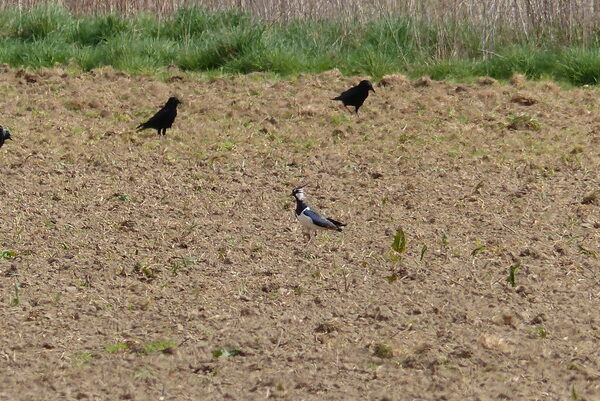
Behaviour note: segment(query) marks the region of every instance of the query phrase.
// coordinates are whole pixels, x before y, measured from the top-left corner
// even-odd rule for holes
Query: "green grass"
[[[166,340],[162,341],[155,341],[149,342],[143,345],[142,353],[149,354],[157,352],[172,353],[176,347],[176,342],[172,340]]]
[[[514,29],[501,29],[496,35],[494,52],[482,53],[482,28],[463,21],[448,21],[441,25],[427,20],[391,15],[364,22],[349,20],[320,20],[298,19],[286,22],[265,22],[239,10],[215,11],[195,7],[182,9],[158,19],[155,15],[141,12],[128,17],[117,15],[74,16],[68,9],[54,4],[36,6],[27,13],[11,7],[0,10],[0,62],[16,67],[36,69],[58,65],[76,66],[84,71],[107,65],[134,74],[146,73],[155,74],[172,64],[185,71],[232,73],[267,72],[282,75],[297,74],[303,72],[316,73],[335,68],[347,75],[364,74],[378,78],[385,74],[404,73],[412,76],[429,75],[435,79],[454,79],[461,80],[483,75],[506,80],[516,73],[521,73],[532,79],[551,78],[577,85],[596,84],[600,75],[600,35],[584,45],[576,34],[570,42],[563,36],[541,36],[530,42]]]

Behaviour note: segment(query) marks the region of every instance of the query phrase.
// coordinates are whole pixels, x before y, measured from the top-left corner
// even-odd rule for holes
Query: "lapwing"
[[[182,103],[178,98],[174,97],[170,97],[164,106],[152,117],[147,121],[137,126],[138,131],[150,128],[157,130],[158,135],[166,135],[167,128],[171,128],[174,121],[177,115],[177,106]]]
[[[0,149],[4,144],[5,140],[10,139],[8,140],[12,140],[12,138],[8,129],[3,128],[5,127],[0,126]]]
[[[295,197],[296,203],[295,215],[303,227],[305,233],[309,238],[307,245],[310,244],[313,238],[313,232],[315,233],[320,230],[329,230],[342,231],[342,227],[347,225],[331,218],[326,218],[311,210],[305,201],[305,196],[303,190],[304,186],[294,188],[291,195]]]
[[[343,102],[344,107],[351,112],[347,106],[349,105],[355,107],[355,112],[357,115],[359,109],[367,98],[369,94],[369,90],[375,93],[372,83],[368,80],[362,80],[358,85],[351,88],[347,90],[342,93],[337,97],[331,100],[338,100]]]

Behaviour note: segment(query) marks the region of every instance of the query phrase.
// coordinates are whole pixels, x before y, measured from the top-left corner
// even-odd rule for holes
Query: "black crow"
[[[1,126],[0,127],[0,148],[2,147],[5,141],[5,140],[9,139],[12,140],[9,130],[6,129]]]
[[[170,97],[162,109],[157,112],[154,116],[144,123],[140,124],[137,128],[139,132],[140,131],[149,128],[157,129],[158,135],[166,135],[166,129],[171,127],[176,117],[177,113],[177,106],[182,102],[175,97]]]
[[[371,82],[367,80],[363,80],[356,86],[349,89],[345,91],[339,96],[332,99],[342,101],[344,106],[349,110],[347,107],[349,105],[355,107],[355,112],[357,115],[359,109],[367,98],[369,93],[367,92],[371,91],[375,92]]]

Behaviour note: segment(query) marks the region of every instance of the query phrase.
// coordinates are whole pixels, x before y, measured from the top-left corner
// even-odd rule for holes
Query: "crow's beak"
[[[368,89],[371,90],[374,94],[375,92],[375,91],[373,87],[372,86]]]
[[[9,138],[5,138],[8,139],[13,140],[12,137],[7,137]]]

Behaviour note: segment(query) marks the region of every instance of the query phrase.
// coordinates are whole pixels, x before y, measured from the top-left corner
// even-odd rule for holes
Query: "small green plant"
[[[0,260],[5,259],[14,259],[16,256],[17,255],[15,251],[11,250],[6,250],[1,252],[0,253]]]
[[[513,263],[509,268],[509,275],[507,280],[513,288],[514,287],[516,286],[516,273],[519,266],[519,264],[517,263]]]
[[[545,328],[541,326],[536,326],[535,329],[536,336],[540,338],[545,339],[547,336],[547,332]]]
[[[127,194],[116,194],[115,197],[117,201],[122,202],[127,202],[131,200],[131,196]]]
[[[405,252],[406,248],[406,237],[404,232],[402,228],[398,228],[393,242],[391,246],[393,250],[400,254]]]
[[[471,251],[471,255],[472,257],[476,256],[479,252],[486,250],[486,246],[484,245],[479,245]]]
[[[225,140],[217,146],[217,151],[222,152],[228,152],[234,150],[236,145],[235,142],[229,140]]]
[[[218,358],[222,356],[225,357],[229,357],[242,356],[244,355],[242,351],[237,348],[233,347],[222,347],[224,348],[219,348],[212,351],[212,355],[213,357]]]
[[[14,295],[10,302],[10,306],[18,306],[20,303],[20,284],[18,281],[14,286]]]
[[[428,248],[426,244],[424,244],[421,249],[420,256],[420,262],[422,262],[424,258],[424,256]]]
[[[580,244],[577,245],[577,246],[580,252],[581,253],[588,256],[592,257],[594,259],[598,259],[598,257],[597,253],[591,250],[587,249]]]
[[[391,245],[392,250],[396,252],[394,253],[390,252],[389,256],[392,261],[397,262],[401,261],[401,254],[406,251],[406,237],[404,232],[402,228],[398,228],[395,236],[393,241]]]
[[[141,379],[151,376],[151,372],[150,371],[146,369],[142,369],[142,370],[137,371],[133,374],[133,378],[134,380]]]
[[[392,348],[388,345],[384,343],[376,343],[374,347],[374,351],[373,351],[375,356],[384,359],[391,359],[394,355]]]
[[[571,392],[571,398],[573,401],[577,401],[579,400],[579,396],[578,393],[577,393],[574,385],[572,385]]]
[[[90,361],[94,358],[94,356],[92,352],[82,352],[78,354],[74,356],[74,357],[71,361],[71,365],[75,367],[80,367],[84,365]]]
[[[176,261],[172,262],[170,270],[173,275],[177,275],[180,270],[184,271],[188,271],[190,267],[194,265],[197,261],[195,257],[189,257],[185,258],[181,257],[181,261]]]
[[[128,349],[128,345],[125,343],[118,343],[116,344],[108,345],[104,345],[104,349],[109,353],[116,353],[122,351],[124,351]]]
[[[149,354],[158,352],[167,353],[173,353],[176,347],[176,342],[172,340],[165,340],[161,341],[154,341],[146,343],[142,348],[142,353]]]
[[[441,242],[444,247],[447,248],[449,244],[449,242],[447,234],[444,232],[443,231],[441,238]]]
[[[535,117],[527,113],[517,113],[515,114],[509,114],[508,119],[507,128],[514,130],[530,130],[539,131],[541,127],[539,120]]]

